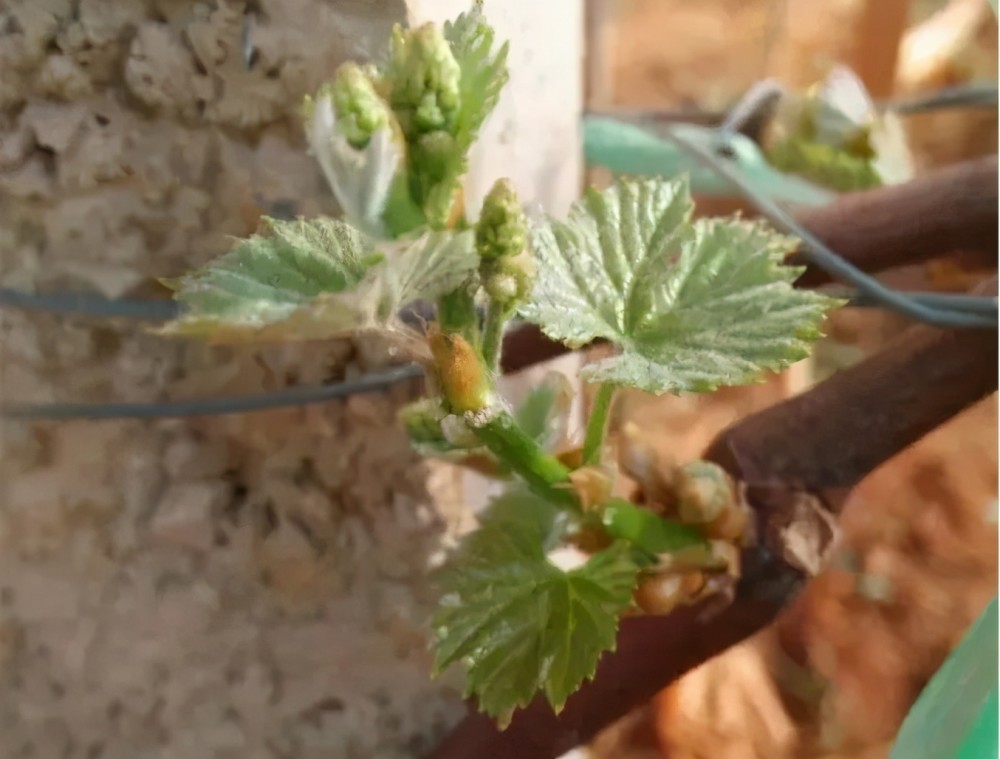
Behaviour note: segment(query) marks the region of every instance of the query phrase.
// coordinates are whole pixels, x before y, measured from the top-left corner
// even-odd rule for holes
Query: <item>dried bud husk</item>
[[[571,472],[569,478],[572,487],[585,511],[594,509],[599,505],[605,503],[612,497],[613,481],[607,470],[599,467],[582,467]]]
[[[556,458],[570,469],[577,469],[583,465],[583,452],[581,446],[574,446],[556,452]]]
[[[735,490],[727,473],[718,465],[705,461],[694,461],[679,467],[674,479],[677,498],[677,513],[682,522],[693,524],[706,524],[714,521],[728,508],[735,503]]]
[[[568,535],[568,540],[582,551],[592,554],[600,551],[608,547],[613,543],[613,539],[599,523],[589,522],[584,522],[575,530]]]
[[[704,526],[704,531],[707,537],[739,542],[748,524],[749,518],[748,509],[741,503],[734,483],[725,470],[713,463],[705,461],[694,461],[679,467],[674,475],[674,486],[676,493],[678,518],[684,523]]]
[[[663,615],[668,614],[680,606],[695,603],[701,598],[706,585],[706,577],[702,572],[694,571],[676,574],[666,573],[650,575],[641,579],[634,594],[634,601],[644,613],[651,615]]]
[[[431,351],[434,358],[439,383],[444,399],[455,414],[481,410],[489,405],[491,390],[489,375],[474,348],[460,334],[432,331],[429,337]]]
[[[640,492],[636,502],[642,503],[658,514],[673,516],[675,509],[675,475],[677,467],[674,459],[665,451],[657,447],[651,437],[642,431],[640,427],[633,422],[627,422],[622,425],[618,450],[619,465],[624,473],[636,482]]]

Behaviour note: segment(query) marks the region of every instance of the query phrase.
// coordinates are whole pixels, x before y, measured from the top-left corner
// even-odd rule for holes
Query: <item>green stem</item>
[[[595,465],[600,463],[601,451],[607,425],[608,417],[616,387],[608,382],[600,385],[591,411],[586,430],[583,449],[583,465]]]
[[[504,329],[509,319],[511,310],[508,306],[501,305],[495,301],[491,301],[487,311],[482,342],[482,354],[485,364],[491,371],[496,372],[499,364]]]
[[[577,507],[578,503],[573,490],[568,487],[570,470],[556,458],[548,453],[520,427],[508,412],[501,412],[482,424],[471,424],[477,436],[486,447],[529,485],[538,494],[564,506]]]
[[[461,334],[472,345],[478,345],[478,314],[476,310],[473,296],[464,285],[459,289],[442,297],[438,303],[438,321],[442,332]]]

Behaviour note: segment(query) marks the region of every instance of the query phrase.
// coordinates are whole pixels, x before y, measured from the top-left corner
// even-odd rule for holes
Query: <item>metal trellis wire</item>
[[[675,114],[641,112],[638,121],[718,123],[719,150],[716,156],[666,128],[664,136],[731,183],[738,191],[778,228],[803,240],[803,255],[812,264],[855,289],[835,291],[853,306],[888,308],[920,321],[943,327],[997,329],[997,298],[891,290],[851,264],[800,225],[784,208],[755,190],[726,162],[725,139],[753,119],[755,109],[767,107],[781,87],[767,79],[755,85],[727,115],[685,111]],[[132,403],[31,403],[5,402],[0,405],[0,416],[20,420],[127,419],[147,419],[231,414],[320,403],[361,393],[374,392],[422,376],[423,368],[412,363],[328,385],[289,388],[264,394],[166,402]],[[180,312],[179,304],[172,301],[149,299],[114,299],[83,293],[33,293],[0,286],[0,309],[15,309],[84,317],[162,322],[175,318]],[[917,98],[884,102],[878,105],[906,114],[956,107],[997,108],[996,85],[975,84],[949,88]],[[252,65],[252,55],[247,54],[247,65]]]

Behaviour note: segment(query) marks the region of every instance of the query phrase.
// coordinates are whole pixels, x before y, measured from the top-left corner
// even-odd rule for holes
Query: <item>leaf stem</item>
[[[583,449],[583,465],[595,465],[600,463],[601,451],[607,425],[608,417],[616,388],[612,383],[604,383],[599,386],[587,425]]]
[[[481,423],[469,422],[477,436],[488,449],[515,472],[538,494],[564,506],[574,507],[579,506],[574,492],[568,487],[570,470],[556,458],[548,453],[518,425],[515,419],[506,411],[490,415],[485,411],[481,413],[485,418]]]
[[[484,362],[489,369],[494,372],[498,371],[504,329],[510,317],[511,309],[507,306],[494,301],[490,301],[486,316],[482,340],[482,354]]]

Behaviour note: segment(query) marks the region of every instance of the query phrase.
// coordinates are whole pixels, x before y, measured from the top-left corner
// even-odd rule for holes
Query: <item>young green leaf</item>
[[[760,224],[733,220],[700,220],[690,224],[692,206],[685,179],[621,181],[603,192],[591,191],[571,209],[568,223],[551,220],[535,229],[532,243],[539,270],[531,302],[522,310],[525,317],[539,324],[546,335],[576,348],[601,337],[617,344],[621,353],[585,367],[581,375],[589,381],[631,386],[653,393],[712,390],[720,386],[751,383],[765,370],[778,370],[808,355],[808,343],[820,336],[818,325],[827,310],[840,302],[812,292],[794,289],[791,285],[802,269],[782,265],[783,257],[794,248],[794,241]]]
[[[448,594],[434,619],[436,666],[438,672],[458,660],[467,666],[467,693],[476,695],[480,708],[506,727],[515,709],[526,705],[541,691],[557,712],[586,679],[593,677],[601,653],[614,649],[619,616],[629,606],[639,569],[626,542],[615,543],[574,570],[565,571],[546,559],[547,552],[558,545],[566,529],[566,512],[529,492],[511,491],[494,501],[479,530],[468,535],[441,578]]]
[[[168,283],[185,309],[180,318],[164,326],[162,334],[207,336],[217,341],[319,339],[345,335],[361,329],[400,330],[396,311],[413,300],[438,298],[465,280],[478,265],[471,232],[428,234],[414,241],[382,245],[384,252],[377,251],[373,242],[344,222],[321,218],[286,222],[267,218],[270,235],[256,235],[241,241],[226,255],[193,273]]]
[[[403,62],[405,55],[419,58],[418,72],[430,72],[414,80],[412,75],[404,77],[398,63],[391,78],[404,80],[409,86],[394,86],[402,95],[392,103],[400,117],[409,145],[410,190],[432,228],[446,227],[452,215],[462,178],[468,167],[468,154],[483,124],[495,106],[508,76],[506,65],[507,43],[493,51],[494,33],[482,15],[481,2],[477,2],[472,10],[445,24],[443,32],[429,26],[405,33],[398,31],[394,38],[394,57]],[[414,115],[427,114],[425,119],[417,119]],[[444,51],[436,43],[440,38]]]
[[[482,0],[476,0],[472,9],[462,14],[453,22],[445,22],[444,35],[451,46],[452,52],[461,72],[459,84],[461,106],[457,115],[455,135],[461,150],[466,151],[472,145],[481,127],[498,102],[502,90],[509,78],[507,63],[509,43],[505,42],[497,51],[493,50],[495,33],[484,17]]]

